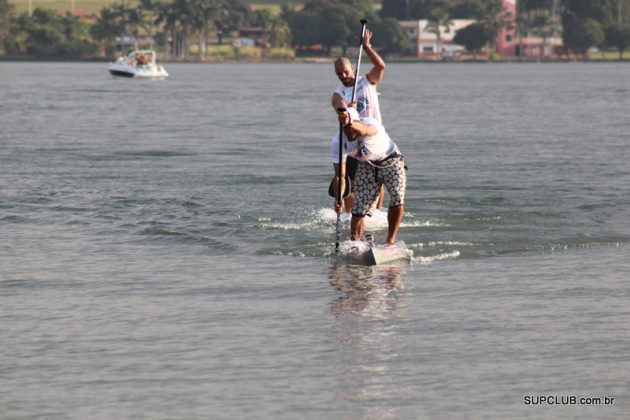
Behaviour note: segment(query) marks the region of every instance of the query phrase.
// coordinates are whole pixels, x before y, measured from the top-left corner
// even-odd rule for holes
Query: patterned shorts
[[[380,187],[384,184],[390,196],[389,208],[404,204],[404,199],[406,187],[406,173],[402,157],[398,157],[393,165],[383,168],[377,168],[368,163],[361,162],[358,167],[355,179],[355,199],[352,214],[356,216],[365,216],[370,210],[372,206],[379,196]]]

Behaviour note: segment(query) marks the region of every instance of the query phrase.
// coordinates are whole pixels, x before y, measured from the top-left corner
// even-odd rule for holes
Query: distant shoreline
[[[563,59],[542,60],[528,59],[506,58],[492,60],[482,59],[436,60],[422,59],[410,57],[397,57],[384,60],[388,63],[429,64],[468,64],[472,63],[483,64],[546,64],[569,63],[630,63],[630,58],[624,57],[622,60],[593,57],[587,60]],[[201,61],[197,60],[169,59],[160,59],[158,63],[173,64],[270,64],[276,63],[293,64],[332,64],[337,57],[299,57],[291,59],[246,59],[236,60],[232,59],[210,60]],[[116,60],[114,58],[110,59],[101,58],[79,59],[18,57],[0,57],[0,62],[56,62],[60,63],[67,62],[81,62],[110,63]]]

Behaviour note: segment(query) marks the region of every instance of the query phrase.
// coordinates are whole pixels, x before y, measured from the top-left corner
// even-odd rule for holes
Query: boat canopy
[[[133,63],[146,64],[156,64],[156,55],[155,51],[151,50],[137,50],[130,52],[126,57]],[[146,63],[141,63],[143,60],[142,56],[146,59]]]

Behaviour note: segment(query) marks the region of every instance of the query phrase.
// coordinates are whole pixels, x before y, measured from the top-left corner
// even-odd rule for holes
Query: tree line
[[[458,31],[454,41],[473,52],[488,46],[491,51],[496,41],[498,29],[515,27],[520,39],[529,34],[543,39],[543,45],[549,37],[561,36],[565,49],[574,53],[585,56],[591,47],[599,47],[603,49],[616,49],[621,59],[623,53],[630,45],[630,0],[517,0],[516,17],[508,16],[498,0],[383,0],[381,12],[382,17],[391,17],[401,20],[426,19],[430,21],[430,27],[436,28],[440,25],[445,25],[453,19],[474,19],[478,22]]]
[[[300,54],[317,53],[331,54],[334,48],[340,48],[344,54],[348,47],[355,45],[360,18],[367,18],[375,34],[374,44],[383,54],[405,54],[411,52],[412,44],[398,21],[424,19],[429,21],[428,29],[436,34],[437,42],[441,42],[441,28],[447,25],[454,19],[474,19],[475,23],[457,32],[454,40],[471,52],[494,51],[498,30],[515,26],[520,39],[527,34],[547,38],[561,36],[565,47],[572,52],[585,55],[592,46],[619,51],[620,57],[630,44],[630,0],[518,0],[516,18],[507,13],[500,0],[382,0],[379,8],[375,9],[373,0],[306,0],[300,8],[284,4],[277,15],[266,9],[253,10],[241,0],[140,0],[131,4],[125,1],[102,8],[90,22],[69,14],[63,15],[51,10],[35,9],[30,17],[27,13],[17,14],[8,0],[0,0],[0,52],[6,56],[19,57],[79,59],[114,55],[122,40],[128,38],[142,43],[141,47],[158,48],[166,55],[188,59],[193,44],[197,46],[196,53],[201,59],[205,56],[209,43],[222,44],[225,37],[244,27],[260,27],[262,45],[281,48],[295,48]]]

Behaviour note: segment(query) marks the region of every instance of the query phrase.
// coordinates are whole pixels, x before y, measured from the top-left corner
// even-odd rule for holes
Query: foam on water
[[[363,254],[368,251],[370,247],[366,242],[362,241],[357,241],[349,240],[347,241],[340,242],[339,248],[341,255],[359,255]]]
[[[419,263],[423,265],[428,265],[433,263],[437,261],[450,260],[459,258],[461,254],[459,251],[454,251],[450,252],[440,253],[435,255],[429,256],[421,256],[413,257],[411,261]]]

